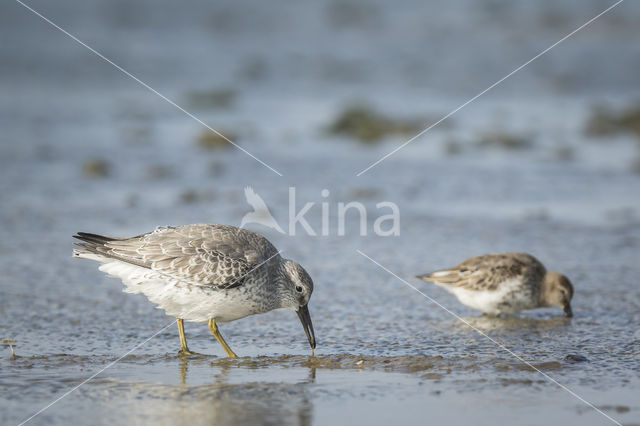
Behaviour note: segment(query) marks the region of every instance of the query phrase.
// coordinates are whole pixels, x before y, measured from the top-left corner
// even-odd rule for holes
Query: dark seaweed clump
[[[524,135],[514,134],[503,131],[489,131],[491,132],[486,132],[480,135],[480,139],[478,145],[482,147],[496,147],[511,150],[527,149],[532,147],[533,143],[532,138]]]
[[[232,107],[237,93],[232,89],[218,89],[195,91],[189,93],[187,97],[188,98],[188,102],[192,107],[202,109],[227,109]]]
[[[602,106],[595,107],[586,125],[586,134],[593,137],[605,137],[615,135],[621,133],[631,133],[640,139],[640,105],[636,105],[624,110],[616,112]]]
[[[421,130],[420,123],[414,120],[407,120],[392,118],[384,115],[364,105],[353,105],[343,110],[335,119],[328,128],[329,133],[336,135],[346,136],[366,143],[378,141],[385,137],[392,135],[399,135],[404,136],[413,135]]]
[[[110,170],[110,166],[108,162],[104,160],[100,159],[92,159],[87,161],[83,165],[83,170],[84,174],[88,177],[108,177]]]
[[[235,141],[237,138],[232,133],[221,131],[218,133],[212,131],[208,129],[204,129],[200,134],[197,139],[197,145],[201,148],[209,150],[228,147],[232,145],[228,140]]]

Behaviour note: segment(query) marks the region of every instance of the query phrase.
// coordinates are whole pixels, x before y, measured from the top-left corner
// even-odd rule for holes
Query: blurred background
[[[325,364],[307,366],[305,337],[291,312],[274,312],[222,326],[235,352],[248,356],[296,354],[294,360],[275,358],[275,374],[269,363],[231,370],[204,361],[189,366],[199,379],[190,383],[177,359],[177,334],[172,326],[94,383],[54,406],[39,421],[63,423],[83,418],[88,411],[104,413],[95,423],[123,420],[113,416],[113,407],[129,412],[128,421],[268,421],[293,424],[346,421],[341,415],[354,410],[374,424],[392,412],[406,423],[423,421],[426,410],[438,421],[470,421],[491,424],[500,419],[572,421],[601,424],[604,418],[494,346],[358,254],[360,249],[405,279],[485,252],[526,251],[571,277],[576,287],[573,323],[560,320],[552,309],[479,325],[526,358],[544,363],[560,381],[578,389],[613,416],[638,421],[639,406],[628,396],[638,392],[640,192],[640,4],[626,1],[365,173],[357,174],[611,5],[613,1],[404,1],[326,0],[314,2],[102,1],[85,2],[32,0],[27,4],[281,173],[277,175],[16,2],[0,4],[0,336],[6,340],[1,364],[0,419],[16,423],[171,321],[142,297],[121,294],[121,284],[98,273],[94,264],[71,259],[71,235],[79,230],[114,235],[139,234],[159,226],[206,222],[237,225],[250,209],[242,190],[251,185],[285,229],[290,215],[289,187],[296,187],[298,212],[306,202],[316,202],[305,217],[318,234],[321,227],[321,201],[330,203],[330,233],[325,237],[287,236],[257,225],[251,226],[305,266],[317,284],[311,308]],[[377,237],[372,233],[380,201],[396,202],[401,214],[399,237]],[[359,201],[368,207],[367,237],[360,237],[358,215],[347,216],[347,236],[337,236],[337,202]],[[186,325],[192,350],[221,355],[204,326]],[[457,313],[475,319],[477,314],[435,287],[410,281]],[[443,357],[450,364],[412,365],[415,356]],[[368,356],[369,376],[356,376],[360,356]],[[589,364],[572,365],[564,357],[576,353],[589,359]],[[9,362],[9,341],[20,358]]]

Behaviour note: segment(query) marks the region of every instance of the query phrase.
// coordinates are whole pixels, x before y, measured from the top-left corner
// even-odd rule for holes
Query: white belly
[[[100,270],[114,277],[120,278],[125,285],[124,292],[135,294],[142,293],[160,309],[164,310],[168,315],[188,321],[195,322],[206,322],[211,318],[215,318],[217,322],[226,322],[235,320],[261,311],[247,294],[239,289],[223,290],[213,290],[198,286],[186,284],[152,270],[116,260],[111,260],[99,266]]]
[[[442,286],[457,297],[460,302],[470,307],[490,315],[499,315],[503,313],[514,313],[526,309],[534,308],[536,304],[529,292],[524,291],[521,283],[517,280],[503,282],[496,290],[485,290],[481,291],[443,285]]]

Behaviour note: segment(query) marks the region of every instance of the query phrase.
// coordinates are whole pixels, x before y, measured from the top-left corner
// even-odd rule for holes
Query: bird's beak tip
[[[564,311],[565,317],[570,318],[574,317],[573,316],[573,314],[571,306],[568,304],[566,304],[564,308]]]
[[[307,304],[299,308],[297,312],[299,318],[303,326],[303,328],[307,337],[312,350],[316,348],[316,341],[313,327]]]

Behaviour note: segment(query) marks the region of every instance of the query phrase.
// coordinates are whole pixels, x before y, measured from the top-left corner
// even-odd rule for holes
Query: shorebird
[[[206,323],[229,357],[237,357],[220,333],[217,324],[280,308],[286,308],[297,312],[312,350],[317,346],[308,306],[313,289],[312,279],[300,264],[281,257],[279,251],[264,237],[256,233],[232,226],[212,224],[194,224],[192,225],[160,227],[150,233],[129,237],[119,238],[81,232],[73,236],[83,242],[74,243],[82,248],[73,251],[74,256],[101,262],[99,270],[122,280],[128,293],[141,293],[171,316],[176,318],[180,339],[180,355],[195,354],[188,349],[182,321]]]
[[[499,253],[472,257],[453,267],[418,276],[417,278],[437,284],[456,296],[461,303],[490,315],[496,316],[505,313],[512,313],[534,308],[555,306],[563,308],[566,317],[572,317],[571,301],[573,294],[573,287],[568,278],[558,272],[547,271],[543,264],[534,257],[525,253]]]

